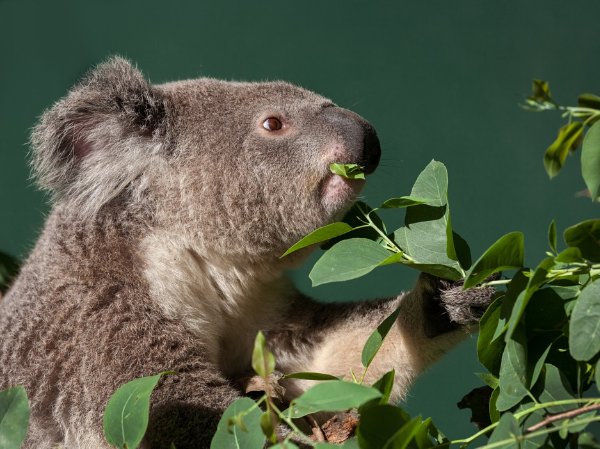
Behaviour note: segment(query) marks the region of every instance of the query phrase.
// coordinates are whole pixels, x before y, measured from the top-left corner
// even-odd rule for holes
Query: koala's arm
[[[358,377],[362,372],[361,355],[364,343],[379,324],[398,307],[399,316],[389,333],[382,347],[370,366],[365,379],[366,383],[372,383],[389,370],[395,369],[396,379],[393,394],[394,401],[403,398],[415,377],[454,345],[466,338],[491,300],[495,290],[491,287],[463,290],[462,285],[442,280],[422,273],[414,290],[394,298],[361,303],[331,304],[321,304],[299,295],[286,316],[284,325],[268,333],[269,343],[276,356],[278,369],[285,373],[301,371],[321,372],[350,378],[353,371]],[[284,382],[287,400],[300,394],[315,382],[290,379]]]

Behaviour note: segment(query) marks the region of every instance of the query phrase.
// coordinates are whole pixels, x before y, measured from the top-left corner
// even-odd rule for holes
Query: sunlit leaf
[[[564,164],[566,158],[570,152],[577,148],[578,145],[583,133],[583,126],[582,122],[575,121],[563,126],[560,130],[557,137],[553,143],[547,149],[544,156],[544,164],[546,171],[550,178],[552,178],[556,176]]]
[[[377,389],[350,382],[332,380],[313,386],[293,401],[290,407],[292,410],[292,418],[298,418],[310,414],[323,411],[344,411],[349,409],[358,407],[367,402],[373,399],[381,397],[381,393]]]
[[[109,400],[104,413],[103,424],[105,438],[112,445],[120,449],[134,449],[138,447],[144,437],[148,424],[151,394],[162,376],[168,374],[174,374],[171,372],[163,372],[156,375],[135,379],[119,387]]]
[[[0,448],[5,449],[19,449],[27,436],[30,414],[28,399],[25,389],[21,386],[17,386],[6,390],[0,391]]]
[[[575,304],[569,325],[569,349],[571,354],[576,360],[583,361],[587,361],[596,355],[600,350],[600,279],[597,280],[583,288]]]
[[[252,357],[252,366],[255,372],[260,376],[264,378],[268,377],[269,375],[273,373],[275,366],[275,359],[273,354],[268,349],[264,335],[260,330],[255,339],[254,347]]]
[[[365,368],[369,366],[382,345],[383,341],[390,330],[395,323],[400,312],[400,308],[397,308],[394,312],[389,315],[372,333],[367,340],[362,350],[361,361]]]
[[[482,282],[494,273],[509,269],[517,269],[523,267],[524,253],[524,235],[520,232],[511,232],[498,239],[494,244],[487,249],[484,253],[473,265],[467,273],[464,284],[465,288],[472,287]]]
[[[218,424],[216,432],[211,442],[210,449],[263,449],[265,444],[266,439],[260,427],[260,423],[262,411],[252,399],[244,397],[236,400],[225,410]],[[244,423],[241,427],[239,423]]]
[[[583,257],[593,262],[600,262],[600,219],[591,219],[579,223],[566,229],[564,232],[564,240],[569,247],[575,247],[579,249]]]
[[[281,257],[283,257],[298,250],[317,243],[320,243],[345,234],[353,230],[354,228],[346,223],[342,222],[335,222],[317,229],[304,237],[287,250]]]
[[[333,173],[348,179],[365,179],[364,167],[354,164],[331,163],[329,166],[329,170]]]
[[[578,105],[581,107],[585,107],[600,110],[600,96],[593,94],[589,93],[585,93],[578,96]]]
[[[341,380],[337,377],[329,374],[320,373],[316,372],[297,372],[295,373],[291,373],[283,376],[283,379],[293,379],[316,380],[323,381],[330,380]]]
[[[347,239],[337,243],[324,254],[316,263],[313,267],[309,275],[313,286],[317,286],[325,283],[344,281],[360,277],[370,272],[391,255],[393,254],[374,241],[362,238]]]
[[[581,170],[583,178],[593,200],[600,200],[600,122],[596,122],[588,131],[583,141],[581,157]]]

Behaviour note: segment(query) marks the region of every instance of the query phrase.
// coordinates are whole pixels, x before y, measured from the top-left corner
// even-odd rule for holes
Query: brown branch
[[[592,404],[593,405],[586,406],[560,413],[552,415],[548,415],[545,419],[538,423],[527,428],[526,431],[528,433],[533,432],[553,422],[571,418],[584,414],[588,412],[600,409],[600,403]]]
[[[317,421],[311,415],[307,415],[306,418],[310,423],[311,428],[313,432],[313,436],[316,441],[319,442],[326,442],[327,440],[323,432],[321,427]]]

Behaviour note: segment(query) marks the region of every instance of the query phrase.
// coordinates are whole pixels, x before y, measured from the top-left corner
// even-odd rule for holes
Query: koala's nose
[[[381,155],[381,148],[379,140],[373,126],[367,125],[364,132],[363,147],[363,154],[361,160],[361,165],[363,165],[365,169],[365,173],[368,174],[373,173],[377,167],[379,163]]]

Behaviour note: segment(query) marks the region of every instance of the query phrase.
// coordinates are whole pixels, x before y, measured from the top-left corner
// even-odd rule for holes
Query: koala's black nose
[[[361,160],[361,165],[363,165],[365,169],[365,173],[368,174],[373,173],[377,167],[379,163],[381,155],[381,149],[379,140],[373,127],[369,125],[366,127],[363,142],[363,154]]]

